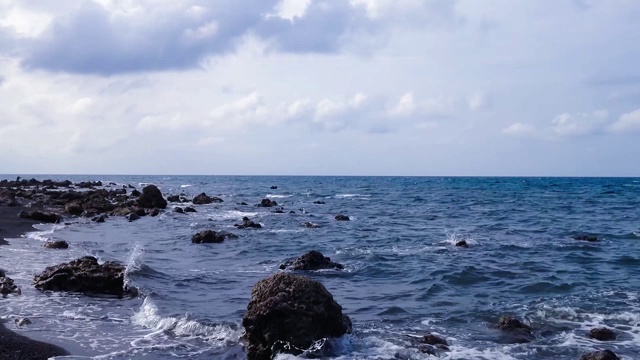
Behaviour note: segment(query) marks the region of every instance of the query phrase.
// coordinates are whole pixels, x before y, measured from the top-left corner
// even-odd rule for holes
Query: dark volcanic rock
[[[580,360],[620,360],[620,359],[615,353],[610,350],[606,349],[608,350],[598,351],[597,351],[585,354],[581,356]]]
[[[320,204],[325,204],[325,202],[323,201],[314,201],[313,204],[322,205]]]
[[[174,210],[174,212],[184,214],[184,209],[181,207],[175,207]]]
[[[185,207],[184,210],[185,213],[192,213],[197,212],[195,208],[191,207]]]
[[[149,216],[154,217],[159,215],[160,214],[160,210],[156,208],[154,208],[149,214]]]
[[[509,343],[527,343],[533,341],[535,338],[532,333],[530,327],[519,320],[509,316],[502,316],[497,323],[497,327],[504,332],[506,336],[505,341]]]
[[[340,214],[335,216],[335,220],[340,221],[350,221],[350,220],[349,216],[344,215]]]
[[[271,185],[270,189],[278,189],[278,186],[274,186],[276,185],[272,186]]]
[[[19,213],[19,217],[33,220],[38,221],[45,223],[59,223],[63,218],[59,215],[52,213],[38,211],[26,212],[28,211],[23,211]]]
[[[234,234],[222,231],[218,232],[211,230],[205,230],[197,233],[192,236],[192,243],[220,243],[227,239],[235,239],[239,237]]]
[[[303,227],[308,228],[320,228],[320,225],[310,222],[303,222],[302,225]]]
[[[65,211],[70,214],[73,215],[80,215],[82,214],[84,210],[82,206],[79,202],[70,202],[65,205]]]
[[[279,273],[260,281],[253,287],[250,301],[243,319],[243,324],[248,342],[247,355],[248,360],[264,360],[271,359],[276,353],[286,353],[299,354],[317,341],[327,338],[335,338],[351,332],[351,322],[348,316],[342,314],[342,308],[322,284],[307,277],[286,273]]]
[[[591,330],[588,334],[588,337],[594,339],[601,341],[608,341],[615,340],[616,336],[615,332],[610,329],[603,327],[601,328],[595,328]]]
[[[454,245],[458,247],[469,248],[469,247],[468,243],[464,240],[460,240],[462,241],[459,241]]]
[[[280,207],[273,211],[275,213],[281,214],[285,213],[285,212],[284,208]]]
[[[70,246],[69,245],[66,241],[62,240],[56,240],[52,241],[48,241],[43,244],[43,247],[53,249],[66,249]]]
[[[224,201],[220,198],[216,197],[211,197],[207,195],[204,192],[200,194],[193,198],[192,203],[197,205],[201,204],[220,203]]]
[[[48,267],[39,275],[35,276],[33,284],[36,288],[41,290],[62,291],[68,291],[101,294],[122,295],[130,291],[124,286],[124,275],[125,267],[119,263],[113,262],[106,262],[100,265],[95,257],[90,256],[86,256],[79,259],[66,263],[54,266]]]
[[[280,269],[303,270],[335,269],[342,269],[345,267],[343,265],[332,261],[329,257],[325,257],[320,251],[313,250],[304,254],[298,258],[286,260],[283,264],[280,265]]]
[[[167,197],[167,201],[172,202],[180,202],[180,197],[177,195],[172,195]]]
[[[138,206],[145,208],[166,208],[167,202],[163,197],[161,191],[154,185],[149,185],[144,187],[140,196],[137,201]]]
[[[13,207],[13,206],[17,206],[18,204],[16,200],[16,196],[14,192],[10,190],[3,190],[1,191],[0,192],[0,204],[5,204],[5,205]]]
[[[429,333],[422,338],[420,342],[431,345],[442,345],[447,346],[449,345],[447,341],[443,337]]]
[[[132,189],[130,196],[133,197],[139,197],[143,194],[141,192],[136,189],[134,189],[133,191]]]
[[[276,201],[273,201],[267,198],[263,199],[262,199],[260,204],[257,206],[264,207],[271,207],[276,206],[278,205]]]
[[[243,222],[242,224],[234,224],[235,227],[240,229],[251,228],[262,228],[262,226],[258,223],[256,223],[250,220],[249,218],[245,216],[245,217],[242,218]]]
[[[129,222],[131,222],[140,219],[140,214],[139,216],[136,212],[132,212],[125,216],[125,218],[129,220]]]
[[[15,285],[14,280],[6,276],[3,272],[0,271],[0,294],[4,297],[5,297],[9,294],[16,293],[14,294],[20,295],[21,291],[19,287]]]
[[[574,238],[572,239],[583,241],[594,242],[598,241],[598,238],[596,236],[588,235],[579,235],[571,237]]]
[[[101,215],[96,217],[95,217],[91,219],[93,221],[99,223],[104,223],[106,219],[106,217],[105,215]]]

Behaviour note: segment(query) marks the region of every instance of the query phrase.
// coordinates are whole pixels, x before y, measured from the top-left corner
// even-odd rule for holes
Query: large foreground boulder
[[[251,298],[246,312],[243,318],[243,324],[248,342],[247,355],[249,360],[264,360],[271,359],[276,353],[284,353],[299,354],[316,342],[321,339],[338,337],[351,332],[351,321],[348,316],[342,314],[342,307],[334,301],[333,297],[321,283],[307,277],[286,273],[279,273],[260,281],[253,287]]]
[[[325,257],[320,251],[312,250],[295,259],[287,259],[284,263],[280,265],[280,269],[303,270],[337,269],[342,269],[345,267],[343,265],[332,261],[329,257]]]
[[[139,197],[137,201],[138,205],[143,208],[166,208],[167,202],[162,195],[161,191],[154,185],[149,185],[143,188],[142,193]]]
[[[130,292],[124,283],[124,277],[125,267],[121,264],[114,262],[106,262],[100,265],[95,257],[89,256],[85,256],[70,262],[54,266],[48,267],[39,275],[35,276],[33,283],[35,287],[41,290],[81,292],[86,293],[98,294],[121,295]]]
[[[603,350],[601,351],[597,351],[588,353],[581,356],[580,360],[620,360],[620,359],[613,351],[609,350]]]

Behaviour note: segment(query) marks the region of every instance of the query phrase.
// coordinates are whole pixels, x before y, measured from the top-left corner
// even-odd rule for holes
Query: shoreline
[[[0,322],[0,352],[2,359],[11,360],[32,360],[47,359],[56,356],[60,356],[71,355],[68,351],[59,346],[44,342],[32,339],[7,328],[4,323]],[[30,231],[35,231],[33,225],[39,222],[18,217],[18,213],[23,210],[30,209],[22,206],[9,207],[5,205],[0,205],[0,245],[8,245],[9,243],[6,239],[16,238]],[[3,270],[10,272],[10,269],[3,268]],[[10,264],[2,264],[3,267]],[[0,301],[6,301],[6,299],[0,299]]]

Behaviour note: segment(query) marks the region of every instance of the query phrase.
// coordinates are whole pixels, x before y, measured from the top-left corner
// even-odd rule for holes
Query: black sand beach
[[[63,349],[53,345],[30,339],[7,329],[4,325],[0,323],[0,359],[7,360],[32,360],[47,359],[54,356],[68,355],[69,353]],[[13,238],[32,230],[35,221],[18,217],[17,214],[25,208],[19,207],[11,207],[0,205],[0,245],[5,245],[9,243],[4,238]],[[2,263],[3,270],[11,271],[7,267],[12,265],[8,263]]]

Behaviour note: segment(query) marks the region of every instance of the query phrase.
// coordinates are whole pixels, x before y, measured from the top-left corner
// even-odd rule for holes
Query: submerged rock
[[[595,328],[591,330],[588,334],[588,338],[595,339],[601,341],[608,341],[615,340],[617,336],[615,332],[610,329],[603,327],[601,328]]]
[[[533,341],[535,338],[529,326],[523,323],[519,320],[515,318],[508,316],[503,316],[498,320],[497,326],[506,336],[505,340],[509,343],[527,343]]]
[[[21,211],[18,216],[22,218],[30,219],[41,222],[46,223],[58,223],[62,220],[61,216],[53,213],[47,212],[35,211],[29,212],[25,211]]]
[[[340,221],[350,221],[350,220],[349,216],[344,215],[340,214],[339,214],[335,216],[335,220]]]
[[[421,340],[421,342],[426,344],[433,345],[442,345],[447,346],[449,345],[447,341],[443,337],[429,333],[428,334],[424,336]]]
[[[243,324],[248,342],[247,355],[248,360],[261,360],[271,359],[278,353],[300,354],[307,349],[317,341],[328,338],[335,338],[351,332],[351,321],[348,316],[342,314],[342,308],[320,282],[303,276],[286,273],[279,273],[260,281],[253,287],[250,301],[243,319]]]
[[[606,349],[608,350],[597,351],[588,353],[581,356],[580,360],[620,360],[620,359],[613,351]]]
[[[467,242],[465,241],[467,240],[463,240],[459,241],[454,245],[458,247],[469,248],[469,246]]]
[[[597,236],[589,235],[577,235],[571,237],[575,240],[591,242],[597,242],[598,240]]]
[[[313,204],[321,205],[326,203],[323,201],[321,201],[317,200],[319,201],[314,201]]]
[[[312,250],[295,259],[289,259],[279,266],[280,269],[303,270],[335,269],[342,269],[345,267],[343,265],[332,261],[329,257],[325,257],[320,251]]]
[[[243,222],[242,224],[234,224],[235,227],[239,229],[252,228],[262,228],[262,225],[259,224],[252,221],[247,217],[246,216],[242,218]]]
[[[211,230],[205,230],[197,233],[192,236],[192,243],[220,243],[227,239],[236,239],[239,237],[234,234],[222,231],[218,232]]]
[[[106,262],[103,264],[98,264],[97,258],[90,256],[86,256],[69,262],[54,266],[48,267],[40,274],[35,277],[33,283],[36,288],[41,290],[62,291],[67,291],[99,294],[122,295],[128,293],[129,289],[124,285],[124,276],[125,266],[116,262]]]
[[[303,222],[302,225],[303,227],[308,228],[320,228],[320,226],[321,225],[310,222]]]
[[[200,194],[193,198],[192,203],[197,205],[201,204],[220,203],[224,201],[220,198],[216,197],[210,197],[203,192],[203,193]]]
[[[167,205],[167,201],[163,197],[161,191],[154,185],[148,185],[143,188],[142,193],[139,197],[137,201],[137,205],[143,208],[160,208],[164,209]]]
[[[270,189],[278,189],[278,186],[274,186],[276,185],[272,186],[271,185]]]
[[[62,240],[56,240],[52,241],[48,241],[43,244],[43,247],[53,249],[66,249],[70,246],[69,245],[66,241]]]

